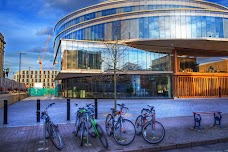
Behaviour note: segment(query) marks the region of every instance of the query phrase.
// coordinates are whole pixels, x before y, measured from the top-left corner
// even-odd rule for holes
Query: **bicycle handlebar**
[[[150,107],[150,109],[144,108],[141,110],[141,114],[143,114],[144,110],[146,112],[145,115],[146,113],[151,114],[151,113],[155,114],[154,106],[148,105],[146,106]]]
[[[55,102],[54,102],[50,104],[41,112],[41,119],[45,118],[44,117],[44,115],[47,115],[48,118],[47,110],[48,108],[55,104]]]
[[[129,110],[125,105],[123,102],[122,104],[118,104],[116,105],[120,106],[121,109],[125,108]]]
[[[45,110],[43,111],[45,111],[50,107],[56,103],[54,102],[50,104],[45,108]]]
[[[91,103],[87,104],[86,103],[86,107],[92,107],[90,106],[95,107],[95,105]]]
[[[148,105],[146,106],[150,107],[150,111],[152,111],[154,108],[154,106]]]

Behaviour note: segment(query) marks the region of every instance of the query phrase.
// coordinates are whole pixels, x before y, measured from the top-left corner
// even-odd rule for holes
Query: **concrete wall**
[[[0,108],[2,108],[4,104],[4,100],[8,100],[8,105],[18,102],[19,98],[19,94],[0,94]],[[26,93],[22,93],[21,92],[20,97],[21,100],[28,97],[28,94]]]

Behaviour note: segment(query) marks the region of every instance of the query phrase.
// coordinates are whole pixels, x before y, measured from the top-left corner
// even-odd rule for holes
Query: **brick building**
[[[0,32],[0,78],[4,77],[3,76],[3,72],[4,60],[4,45],[7,43],[4,41],[4,37]]]
[[[43,83],[43,87],[46,88],[53,88],[55,87],[55,83],[54,80],[57,74],[57,71],[51,70],[22,70],[21,73],[21,78],[20,82],[25,84],[27,88],[35,86],[34,85],[34,83]],[[19,80],[19,72],[18,72],[14,75],[13,79],[18,82]]]

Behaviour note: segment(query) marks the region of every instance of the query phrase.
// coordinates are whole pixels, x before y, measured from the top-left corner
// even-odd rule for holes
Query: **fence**
[[[58,90],[55,88],[29,88],[28,91],[28,95],[31,96],[40,96],[51,95],[58,96]]]
[[[211,97],[228,96],[228,76],[224,77],[225,76],[177,76],[177,83],[176,87],[177,93],[177,97],[183,98],[194,97]]]

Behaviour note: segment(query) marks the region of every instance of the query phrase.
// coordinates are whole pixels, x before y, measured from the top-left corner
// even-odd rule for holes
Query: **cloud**
[[[228,0],[207,0],[207,1],[215,3],[228,7]]]
[[[92,5],[99,3],[105,0],[46,0],[46,2],[45,7],[48,8],[53,8],[57,9],[56,8],[68,13],[71,12],[78,10],[78,9],[86,7]]]
[[[49,35],[53,36],[53,28],[51,27],[46,27],[42,29],[41,29],[36,32],[36,35],[39,35],[37,36],[42,35]]]
[[[34,53],[41,53],[43,49],[42,47],[35,47],[31,49],[27,52]]]

